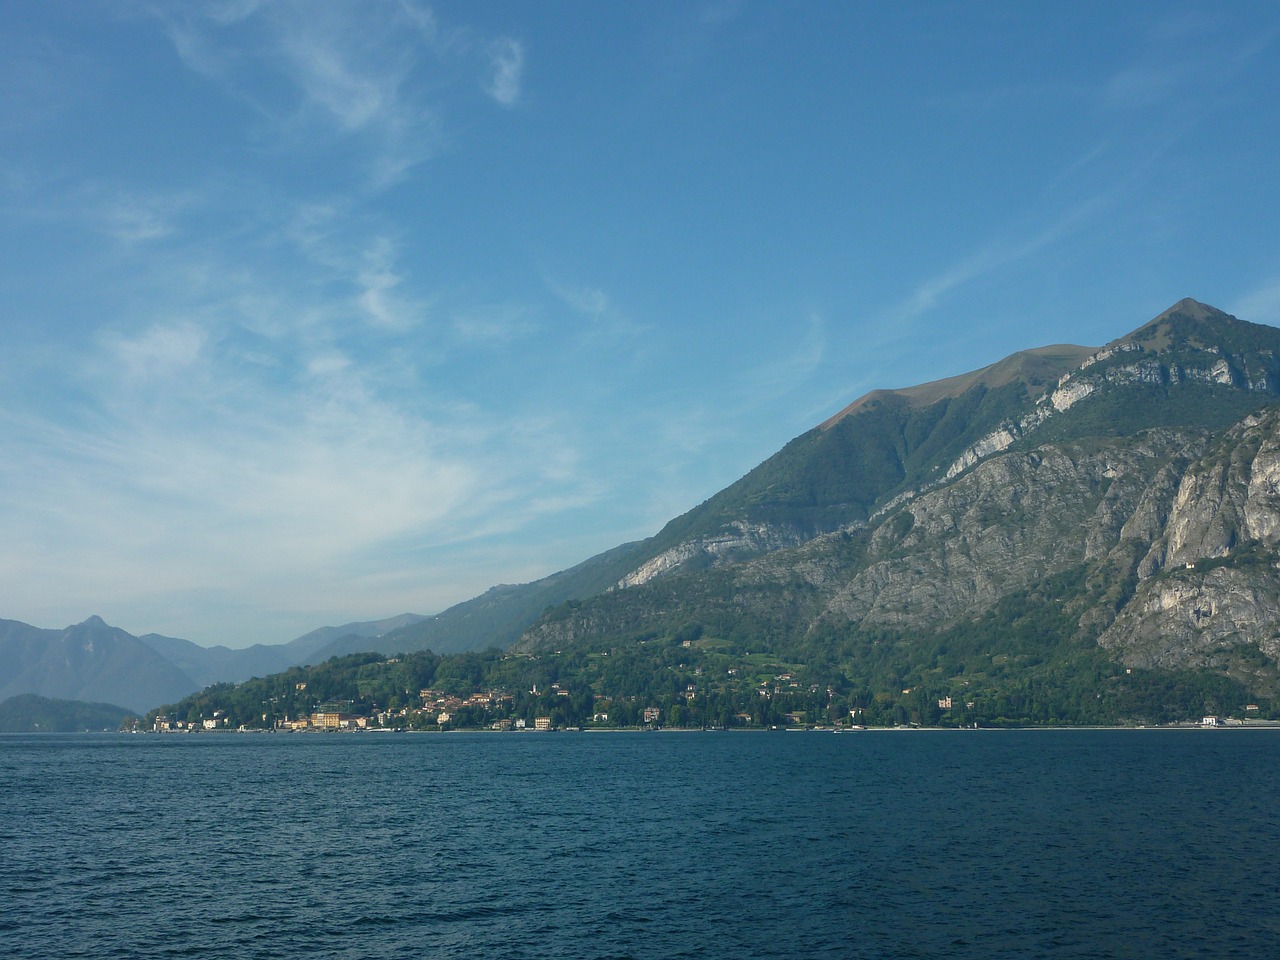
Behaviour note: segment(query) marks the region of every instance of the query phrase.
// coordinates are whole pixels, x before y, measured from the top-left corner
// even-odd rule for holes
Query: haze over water
[[[0,889],[0,944],[6,957],[386,958],[861,957],[1272,957],[1280,924],[1276,917],[1280,738],[1266,731],[1035,731],[841,734],[499,734],[300,736],[0,736],[0,843],[7,854]]]

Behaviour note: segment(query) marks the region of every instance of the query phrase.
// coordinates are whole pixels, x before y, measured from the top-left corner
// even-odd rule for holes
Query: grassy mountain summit
[[[830,429],[846,417],[897,398],[904,400],[911,409],[920,409],[942,400],[958,398],[975,387],[982,387],[989,390],[1021,382],[1033,398],[1039,396],[1064,374],[1076,368],[1100,348],[1063,344],[1020,351],[986,367],[961,375],[911,387],[896,389],[876,389],[861,397],[820,425],[820,429]]]
[[[1130,334],[1108,345],[1114,347],[1124,343],[1139,343],[1144,350],[1158,354],[1177,353],[1184,350],[1217,353],[1223,356],[1257,360],[1274,352],[1275,328],[1243,321],[1213,307],[1190,298],[1184,298]]]

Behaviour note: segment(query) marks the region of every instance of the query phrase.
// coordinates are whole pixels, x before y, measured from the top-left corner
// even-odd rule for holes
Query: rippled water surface
[[[1040,731],[1032,732],[573,734],[69,736],[0,736],[0,953],[11,958],[128,957],[269,958],[777,958],[1280,957],[1280,731]]]

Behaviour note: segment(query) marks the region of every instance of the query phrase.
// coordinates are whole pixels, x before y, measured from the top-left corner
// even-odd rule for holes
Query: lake
[[[813,732],[0,736],[0,949],[7,958],[787,958],[1276,957],[1280,948],[1280,731],[1221,730]]]

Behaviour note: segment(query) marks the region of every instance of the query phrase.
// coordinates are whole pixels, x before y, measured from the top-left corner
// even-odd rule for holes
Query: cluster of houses
[[[419,693],[423,710],[436,713],[436,722],[442,725],[448,724],[456,713],[467,708],[485,711],[498,710],[511,710],[514,706],[514,696],[502,691],[491,690],[487,692],[475,693],[463,698],[432,689],[422,689]]]
[[[346,730],[365,729],[377,725],[376,719],[333,711],[320,711],[295,719],[277,720],[273,728],[283,731],[304,730]],[[156,716],[151,729],[156,733],[211,731],[230,729],[230,722],[224,711],[214,711],[213,717],[189,721],[175,719],[163,714]]]
[[[211,730],[226,729],[228,725],[228,719],[222,711],[215,711],[213,718],[206,718],[192,721],[178,720],[162,714],[155,717],[152,726],[153,732],[161,733],[174,732],[192,732],[202,730]]]
[[[285,731],[318,730],[323,731],[352,730],[361,730],[379,726],[377,719],[338,711],[318,711],[306,716],[291,720],[287,719],[276,721],[275,729]]]
[[[438,689],[420,689],[415,703],[392,710],[374,710],[371,716],[348,713],[345,702],[321,704],[310,713],[275,719],[271,729],[283,732],[385,730],[417,726],[424,722],[446,728],[460,722],[470,727],[483,717],[492,730],[554,730],[552,717],[541,716],[530,719],[509,716],[514,712],[516,698],[509,692],[492,689],[462,697]],[[219,710],[210,718],[187,721],[159,714],[151,727],[156,732],[187,732],[231,729],[231,721],[224,711]],[[761,683],[759,694],[768,699],[800,686],[792,674],[784,673]],[[610,717],[608,711],[610,698],[595,694],[595,710],[590,717],[593,724],[608,724]],[[650,705],[640,711],[643,724],[651,727],[659,725],[663,720],[661,707]],[[676,697],[690,703],[699,696],[696,685],[690,682]],[[545,693],[569,698],[571,692],[554,682]],[[751,714],[742,711],[735,716],[738,723],[751,724]],[[803,714],[789,715],[788,722],[803,723]],[[307,682],[298,682],[295,690],[301,694],[307,690]],[[620,699],[635,703],[639,697],[627,696]],[[539,695],[536,684],[530,692]]]
[[[408,714],[407,710],[393,711],[377,711],[370,717],[335,712],[317,712],[295,720],[276,721],[275,729],[279,731],[348,731],[372,729],[388,729],[400,727]],[[553,729],[551,717],[536,717],[531,728],[524,718],[500,718],[489,725],[492,730],[517,730],[532,729],[541,731]],[[435,717],[435,722],[443,727],[450,724],[457,706],[441,708]]]
[[[371,716],[348,713],[331,705],[323,705],[309,714],[279,719],[274,722],[273,730],[284,732],[319,731],[349,731],[398,728],[407,724],[412,715],[423,715],[443,727],[453,722],[460,711],[467,710],[509,712],[514,709],[515,697],[510,693],[494,690],[462,697],[431,689],[419,690],[419,705],[395,710],[375,710]],[[214,711],[213,717],[189,721],[176,719],[163,714],[156,716],[151,729],[157,733],[209,731],[230,729],[230,721],[225,711]],[[508,718],[495,719],[489,726],[495,730],[519,730],[530,729],[544,731],[553,729],[551,717],[536,717],[531,724],[523,718]],[[595,720],[607,720],[607,714],[597,714]],[[301,683],[296,686],[299,691],[305,690],[307,684]],[[569,691],[561,691],[556,684],[557,693],[567,696]],[[655,723],[658,708],[651,708],[654,712]]]

